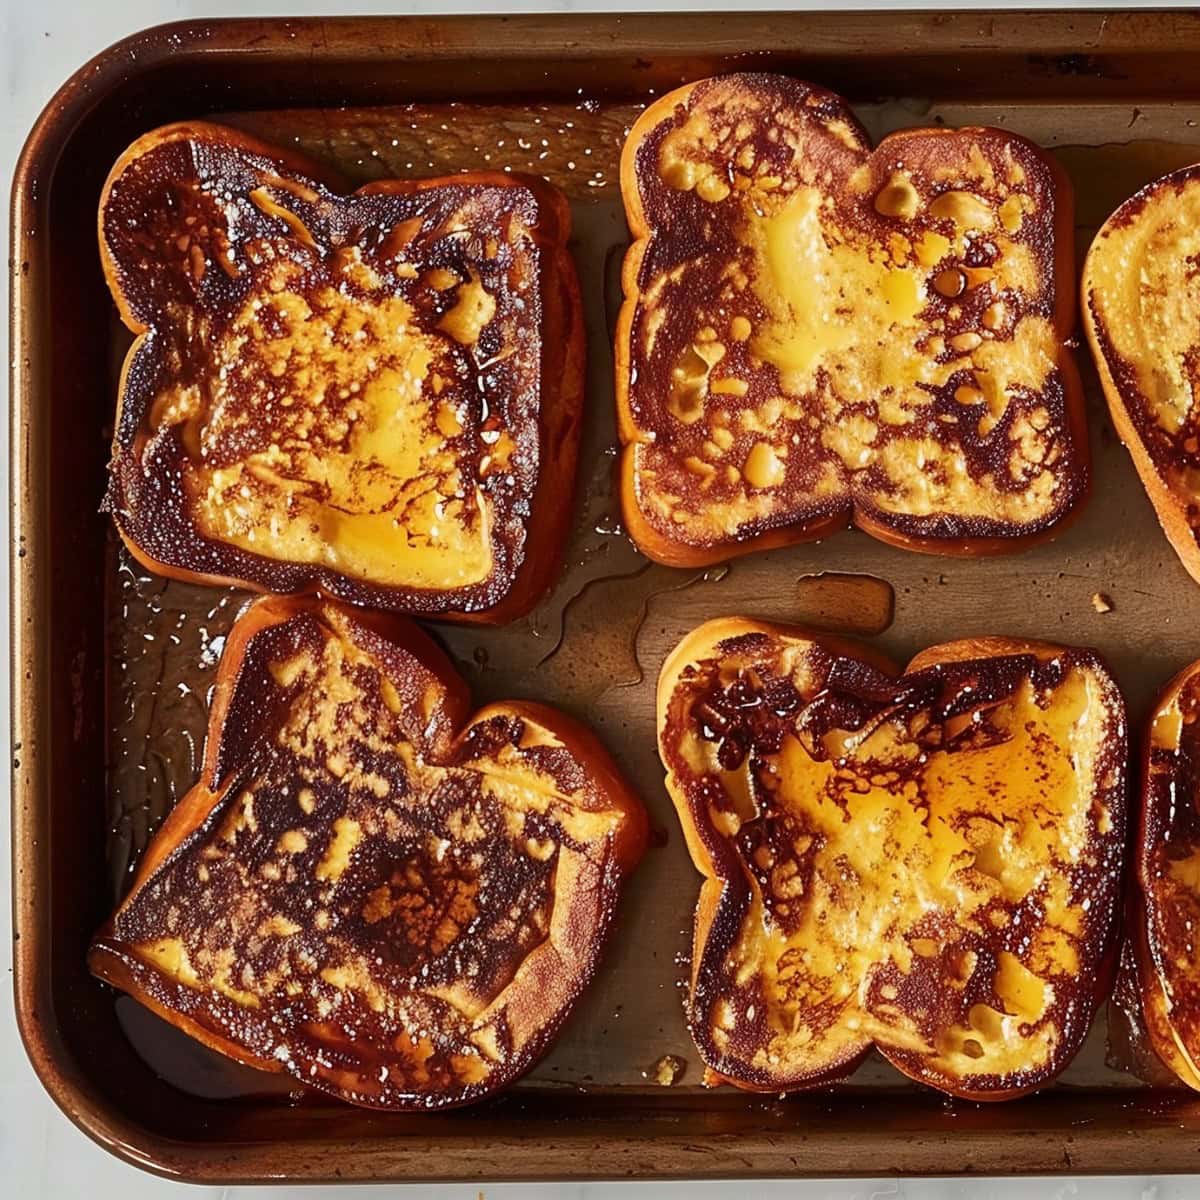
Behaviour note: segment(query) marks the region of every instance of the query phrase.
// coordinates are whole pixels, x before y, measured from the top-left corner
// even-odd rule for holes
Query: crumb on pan
[[[648,1070],[643,1071],[643,1076],[658,1085],[664,1087],[671,1087],[680,1081],[686,1071],[687,1063],[685,1059],[677,1055],[671,1054],[664,1054],[657,1059]]]

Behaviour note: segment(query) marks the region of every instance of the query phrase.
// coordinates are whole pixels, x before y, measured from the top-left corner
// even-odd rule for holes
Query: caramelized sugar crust
[[[1200,960],[1195,946],[1200,925],[1200,663],[1193,663],[1167,685],[1154,709],[1143,745],[1141,822],[1136,852],[1136,883],[1132,940],[1137,962],[1142,1008],[1151,1042],[1160,1059],[1187,1085],[1200,1091]]]
[[[926,650],[904,672],[862,648],[787,627],[732,617],[707,623],[685,638],[664,665],[658,692],[660,754],[695,865],[704,876],[696,915],[688,1023],[712,1081],[772,1092],[812,1087],[850,1074],[874,1044],[902,1073],[948,1093],[979,1100],[1007,1099],[1044,1085],[1067,1065],[1081,1043],[1110,979],[1125,830],[1126,727],[1123,701],[1094,652],[998,638],[955,643]]]
[[[747,73],[711,79],[676,90],[647,109],[631,131],[622,159],[622,189],[634,241],[624,266],[625,303],[617,339],[617,389],[623,442],[623,501],[627,523],[644,552],[665,562],[689,566],[787,542],[820,537],[852,521],[883,540],[930,552],[975,554],[1011,549],[1050,530],[1087,492],[1087,445],[1081,390],[1066,342],[1074,324],[1071,195],[1066,175],[1036,145],[1006,132],[982,128],[909,130],[889,135],[875,151],[840,97],[787,77]]]
[[[1200,167],[1187,167],[1146,186],[1117,209],[1098,232],[1085,261],[1082,290],[1085,327],[1115,427],[1129,451],[1168,538],[1189,573],[1200,582],[1200,408],[1193,400],[1200,374],[1200,341],[1197,337],[1200,304]]]
[[[202,777],[169,817],[147,852],[131,893],[92,942],[90,968],[208,1045],[257,1068],[289,1072],[305,1084],[358,1104],[387,1109],[430,1109],[471,1103],[509,1084],[543,1052],[591,976],[623,882],[645,847],[646,816],[594,737],[555,711],[532,704],[496,704],[470,716],[467,689],[435,646],[410,622],[300,598],[260,600],[235,626],[220,666]]]
[[[151,569],[194,580],[230,580],[273,592],[316,591],[375,607],[478,620],[506,620],[531,606],[551,581],[568,521],[582,400],[583,337],[577,285],[565,246],[570,220],[565,198],[541,181],[502,174],[478,174],[416,182],[380,182],[345,197],[315,165],[220,126],[192,124],[160,128],[137,141],[115,165],[100,202],[100,240],[106,274],[126,325],[138,335],[123,370],[107,503],[128,546]]]

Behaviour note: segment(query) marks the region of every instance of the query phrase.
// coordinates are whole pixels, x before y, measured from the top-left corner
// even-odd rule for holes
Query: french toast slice
[[[1195,270],[1200,241],[1200,167],[1185,167],[1145,186],[1124,203],[1100,227],[1085,259],[1081,288],[1085,330],[1117,434],[1128,450],[1167,538],[1189,574],[1200,583],[1200,408],[1193,399],[1200,372],[1196,330],[1200,317],[1200,284]]]
[[[466,686],[428,636],[403,618],[298,596],[258,600],[234,625],[219,667],[201,776],[168,817],[145,854],[130,893],[91,943],[90,969],[213,1049],[262,1070],[289,1072],[304,1084],[361,1106],[422,1111],[472,1103],[510,1084],[545,1050],[592,975],[625,877],[639,859],[647,836],[644,810],[596,739],[572,720],[540,704],[496,703],[470,716]]]
[[[879,539],[922,552],[975,555],[1013,550],[1052,533],[1087,493],[1089,468],[1083,397],[1068,343],[1074,323],[1072,195],[1065,172],[1036,145],[1010,132],[984,128],[928,128],[893,132],[874,150],[847,104],[830,92],[782,75],[736,74],[690,83],[655,102],[636,120],[623,150],[620,184],[633,241],[625,261],[616,353],[623,512],[627,526],[644,553],[669,565],[696,566],[792,542],[820,538],[852,522]]]
[[[566,198],[540,179],[496,172],[417,181],[379,181],[344,195],[330,173],[289,150],[274,149],[237,130],[196,122],[159,128],[136,141],[117,161],[104,188],[99,211],[100,257],[122,320],[136,336],[121,375],[107,503],[131,552],[152,571],[199,582],[232,582],[270,592],[316,592],[372,607],[461,620],[503,622],[529,609],[553,580],[569,521],[583,398],[583,328],[577,280],[566,246],[571,222]]]
[[[711,1082],[776,1093],[814,1087],[848,1076],[874,1045],[905,1075],[950,1094],[975,1100],[1005,1100],[1043,1086],[1071,1061],[1111,980],[1125,832],[1126,723],[1123,701],[1106,669],[1092,651],[998,638],[955,642],[924,650],[902,674],[884,657],[848,642],[743,618],[708,621],[682,640],[661,669],[657,700],[660,754],[693,861],[704,878],[696,912],[687,1020]]]
[[[1196,930],[1200,924],[1200,662],[1192,663],[1168,683],[1154,706],[1142,746],[1140,827],[1137,836],[1130,940],[1137,968],[1138,990],[1145,1027],[1152,1048],[1165,1065],[1186,1085],[1200,1091],[1200,963],[1195,950]]]

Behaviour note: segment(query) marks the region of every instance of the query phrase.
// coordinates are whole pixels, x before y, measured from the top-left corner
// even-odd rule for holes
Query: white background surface
[[[195,16],[390,12],[523,11],[738,8],[744,0],[701,0],[692,4],[624,2],[618,5],[559,3],[365,3],[341,5],[335,0],[244,0],[243,4],[177,0],[0,0],[0,81],[3,85],[3,112],[0,116],[0,163],[7,197],[12,168],[29,127],[57,87],[91,56],[119,38],[157,23]],[[5,961],[6,980],[0,990],[0,1196],[21,1200],[86,1197],[90,1200],[136,1200],[141,1197],[273,1197],[285,1193],[269,1188],[190,1188],[151,1177],[111,1157],[74,1128],[44,1094],[25,1057],[12,1018],[11,963]],[[490,1200],[512,1197],[636,1200],[645,1197],[733,1200],[746,1195],[817,1200],[884,1200],[891,1196],[941,1200],[1064,1200],[1075,1196],[1095,1200],[1179,1200],[1200,1196],[1200,1177],[1164,1179],[1133,1177],[1125,1179],[981,1180],[869,1180],[834,1182],[555,1185],[316,1187],[304,1190],[305,1199],[362,1198],[385,1193],[407,1200],[450,1197],[474,1200],[482,1192]],[[3,773],[0,806],[0,930],[9,925],[8,775]],[[909,2],[774,4],[769,0],[754,0],[750,8],[863,8],[940,7]],[[1056,7],[1028,0],[1023,4],[957,2],[949,8]],[[0,761],[9,761],[8,721],[0,722]],[[8,713],[9,683],[6,670],[0,676],[0,710]],[[7,446],[0,455],[0,494],[7,496]],[[7,660],[7,619],[0,618],[1,659]],[[7,505],[0,503],[0,526],[8,538]],[[1119,5],[1092,2],[1089,7],[1137,7],[1139,0]],[[7,325],[0,330],[7,360]],[[7,612],[8,578],[2,583]]]

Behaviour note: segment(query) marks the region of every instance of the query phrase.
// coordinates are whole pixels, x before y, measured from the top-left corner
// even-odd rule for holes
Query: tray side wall
[[[229,108],[526,96],[645,96],[690,78],[750,65],[811,76],[857,99],[893,94],[1110,99],[1195,95],[1200,18],[1188,13],[1039,14],[896,14],[885,27],[872,14],[605,18],[482,18],[200,23],[151,31],[112,48],[64,85],[31,135],[14,181],[11,429],[13,538],[14,958],[18,1020],[35,1068],[60,1106],[94,1138],[143,1167],[208,1182],[346,1178],[553,1178],[910,1172],[1196,1170],[1200,1156],[1177,1131],[1192,1102],[1184,1097],[1134,1111],[1089,1094],[1069,1109],[1045,1096],[1002,1109],[948,1115],[936,1099],[883,1116],[865,1103],[824,1096],[779,1104],[716,1096],[702,1107],[675,1102],[601,1103],[586,1097],[509,1097],[473,1115],[400,1119],[342,1110],[206,1104],[168,1089],[128,1051],[108,1004],[84,971],[83,950],[106,905],[103,861],[105,615],[98,603],[106,520],[99,514],[111,399],[96,381],[107,377],[110,309],[94,249],[94,203],[107,166],[133,135],[162,121]]]

